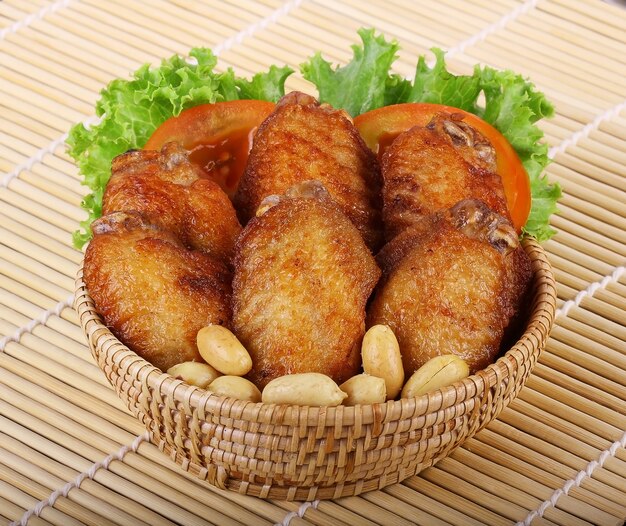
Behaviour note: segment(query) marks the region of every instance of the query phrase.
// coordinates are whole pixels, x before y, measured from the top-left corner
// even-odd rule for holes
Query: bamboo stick
[[[622,408],[626,395],[626,387],[610,381],[605,378],[579,366],[567,361],[551,352],[545,352],[540,358],[540,362],[534,371],[534,375],[550,381],[586,398],[609,408],[622,414],[626,414],[626,409]]]
[[[336,503],[348,510],[360,516],[357,523],[358,525],[362,519],[364,524],[368,523],[360,517],[370,519],[376,523],[381,524],[399,524],[405,522],[397,514],[381,507],[372,502],[361,497],[344,497],[336,500]]]
[[[37,291],[55,300],[55,302],[62,301],[67,297],[71,289],[70,286],[71,281],[69,276],[65,276],[51,269],[46,269],[44,265],[5,247],[0,246],[0,252],[1,270],[4,275],[13,279],[23,284],[27,284]],[[49,275],[45,278],[39,277]],[[47,277],[51,278],[49,281]]]
[[[608,34],[622,43],[626,42],[624,35],[624,31],[626,31],[626,25],[621,16],[614,16],[622,14],[616,10],[616,6],[607,6],[607,10],[590,9],[582,2],[572,6],[571,4],[556,0],[554,4],[546,5],[546,10],[556,14],[561,17],[575,22],[583,26],[601,30],[602,34]]]
[[[105,431],[111,433],[111,437],[119,443],[130,443],[136,435],[141,434],[144,430],[139,422],[129,417],[128,413],[119,410],[91,394],[108,393],[101,396],[109,398],[111,391],[93,382],[89,384],[90,392],[77,389],[37,369],[25,362],[21,362],[4,353],[0,353],[0,364],[3,368],[0,373],[7,387],[11,387],[19,392],[25,392],[30,396],[40,395],[44,397],[47,406],[38,406],[39,411],[48,411],[52,409],[60,410],[66,415],[71,415],[72,419],[80,418],[94,431],[101,433]],[[131,434],[120,429],[118,425],[130,431]],[[25,375],[30,382],[25,382],[23,377],[18,375]]]
[[[544,440],[554,443],[557,436],[560,441],[561,445],[566,444],[569,450],[586,458],[587,463],[597,458],[601,451],[609,448],[611,442],[603,437],[599,437],[588,431],[571,425],[569,421],[549,413],[544,406],[539,408],[532,405],[528,400],[539,401],[537,396],[531,396],[527,394],[525,398],[517,398],[512,405],[517,411],[535,421],[533,431],[537,433],[542,432]],[[616,458],[609,458],[604,465],[604,469],[622,478],[621,487],[624,483],[625,463]],[[560,404],[561,409],[564,404]]]
[[[49,270],[40,275],[45,275],[51,273],[51,281],[65,287],[68,292],[71,291],[71,281],[64,279],[63,276],[71,278],[76,273],[77,269],[76,264],[61,256],[59,256],[44,249],[36,243],[30,241],[0,226],[0,233],[7,247],[13,251],[16,255],[14,261],[19,261],[17,254],[24,258],[32,259],[34,263],[21,265],[26,268],[31,268],[36,272],[42,271],[41,266],[45,265]],[[2,254],[12,254],[8,250]],[[51,269],[59,274],[52,274]]]
[[[3,76],[0,76],[0,100],[5,100],[9,105],[15,100],[31,107],[26,114],[34,117],[41,112],[53,114],[67,119],[68,123],[80,121],[87,115],[85,107],[83,112],[73,106],[66,106],[57,101],[48,98],[45,93],[23,89],[17,89],[15,85],[5,80]]]
[[[400,517],[393,523],[399,526],[406,525],[407,526],[421,522],[425,524],[431,524],[434,526],[444,526],[445,522],[430,514],[422,510],[415,508],[396,498],[391,494],[387,492],[376,491],[362,494],[361,498],[370,502],[376,505],[380,508],[396,514]]]
[[[32,200],[25,196],[13,191],[11,188],[0,189],[0,200],[3,204],[3,208],[7,202],[25,211],[29,211],[37,220],[41,220],[47,222],[56,227],[67,232],[68,237],[75,230],[77,223],[73,220],[55,210],[51,207],[47,207],[39,205],[33,206]],[[8,185],[13,185],[15,181],[13,179]]]
[[[546,366],[556,368],[565,375],[568,380],[586,382],[599,389],[602,394],[607,396],[607,401],[610,401],[613,396],[622,400],[626,400],[626,387],[619,383],[611,381],[600,374],[595,373],[579,364],[565,359],[558,355],[552,352],[553,347],[560,344],[564,350],[566,346],[558,342],[554,342],[549,348],[549,352],[544,353],[540,359],[540,363]],[[543,374],[540,367],[538,374]],[[567,351],[563,350],[560,352],[564,353]],[[599,394],[598,398],[603,396]]]
[[[31,268],[35,273],[25,269],[9,261],[9,259],[15,259],[15,251],[5,250],[0,245],[0,271],[6,276],[24,285],[28,284],[34,290],[53,299],[56,302],[63,301],[69,295],[69,288],[60,286],[45,279],[36,274],[37,269],[32,267],[36,267],[40,265],[31,261],[32,266]],[[19,263],[22,263],[25,259],[19,258]],[[58,276],[60,281],[65,277]]]
[[[522,515],[523,510],[517,506],[511,505],[502,499],[475,487],[474,485],[458,479],[439,468],[436,466],[423,471],[419,476],[432,484],[441,486],[445,488],[454,488],[454,493],[464,498],[463,510],[467,515],[484,523],[496,526],[501,525],[510,524],[513,515]],[[429,494],[433,496],[439,492],[434,492]]]
[[[338,526],[349,526],[352,522],[346,522],[333,515],[328,515],[322,512],[318,509],[311,506],[305,510],[305,514],[301,517],[297,516],[292,518],[291,520],[300,519],[303,524],[313,524],[317,526],[333,526],[335,523]],[[298,514],[302,505],[300,502],[278,501],[274,500],[273,503],[278,507],[285,511],[285,516],[291,513],[295,513]],[[340,507],[335,506],[335,510]]]
[[[607,239],[600,236],[594,236],[592,232],[584,231],[585,237],[573,234],[564,229],[559,229],[557,235],[553,239],[558,242],[573,248],[588,255],[598,255],[602,261],[614,266],[619,266],[623,261],[626,254],[623,247],[616,243],[610,243]],[[563,257],[561,261],[570,265],[575,265],[584,271],[581,266]],[[553,224],[558,227],[559,218],[554,218]],[[607,248],[603,246],[603,242],[611,246],[611,248]],[[555,258],[555,254],[550,253],[551,260]],[[586,275],[591,278],[591,273]],[[594,277],[599,276],[595,272]],[[571,222],[567,226],[571,227]]]
[[[440,518],[450,524],[461,526],[480,526],[480,522],[468,516],[463,512],[450,507],[430,497],[428,493],[424,491],[419,492],[409,486],[405,483],[389,486],[383,490],[412,505],[421,510],[428,511],[433,515]],[[411,478],[418,479],[419,475]]]
[[[558,207],[558,216],[577,224],[607,238],[611,242],[617,242],[619,243],[626,242],[626,235],[623,230],[588,216],[560,201]],[[551,221],[555,221],[554,215]]]
[[[577,147],[570,147],[567,152],[557,155],[554,163],[550,167],[550,174],[556,175],[569,183],[573,182],[596,192],[608,195],[612,193],[614,198],[618,199],[623,193],[626,186],[623,181],[623,177],[616,168],[616,163],[605,158],[603,162],[590,163],[588,159],[596,154],[586,153]]]
[[[88,362],[69,353],[61,353],[58,348],[54,348],[49,341],[26,337],[19,343],[9,343],[5,351],[9,356],[14,354],[21,359],[29,361],[44,369],[47,364],[51,368],[46,370],[51,375],[71,381],[72,377],[78,378],[76,386],[82,386],[86,389],[92,388],[99,396],[117,408],[122,408],[122,404],[116,398],[100,369],[91,361]],[[32,346],[26,345],[28,341]]]

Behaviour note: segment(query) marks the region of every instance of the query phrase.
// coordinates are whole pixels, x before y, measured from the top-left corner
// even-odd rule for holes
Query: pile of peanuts
[[[373,404],[395,399],[400,394],[401,398],[411,398],[451,384],[468,376],[469,370],[467,363],[456,355],[448,354],[434,357],[413,373],[405,383],[405,374],[398,342],[392,330],[386,325],[375,325],[368,330],[363,339],[361,352],[363,373],[356,375],[340,385],[324,374],[312,372],[285,375],[270,381],[261,392],[255,385],[244,377],[252,368],[252,360],[247,350],[232,332],[220,325],[210,325],[198,331],[197,340],[199,352],[206,363],[196,362],[184,362],[171,367],[167,373],[187,383],[207,390],[217,395],[255,402],[315,406],[327,406]]]

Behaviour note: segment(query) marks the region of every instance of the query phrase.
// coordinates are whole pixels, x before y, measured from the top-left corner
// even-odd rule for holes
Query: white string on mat
[[[15,33],[21,29],[28,26],[37,20],[42,20],[47,15],[61,8],[67,7],[73,0],[57,0],[57,1],[44,7],[38,11],[27,16],[21,20],[15,22],[9,26],[1,30],[0,31],[0,40],[3,40],[7,35]]]
[[[591,132],[598,128],[601,123],[616,117],[626,108],[626,101],[621,102],[598,116],[592,121],[586,125],[580,130],[571,135],[569,138],[563,141],[557,146],[550,148],[548,154],[550,158],[554,158],[557,154],[565,152],[567,148],[578,143],[578,141],[589,136]]]
[[[149,439],[147,431],[141,435],[138,435],[130,445],[126,445],[121,448],[115,453],[109,455],[102,460],[93,464],[89,470],[81,473],[73,480],[51,493],[48,498],[39,502],[35,506],[24,513],[20,520],[10,523],[10,526],[26,526],[29,520],[33,516],[39,516],[46,507],[53,506],[58,498],[62,496],[67,497],[70,491],[75,488],[79,488],[82,483],[85,479],[93,479],[97,471],[101,468],[107,469],[111,462],[118,460],[120,461],[130,452],[135,453],[139,447],[141,443]]]
[[[274,11],[269,15],[240,31],[231,37],[227,39],[213,48],[213,52],[217,57],[223,52],[228,50],[236,44],[240,44],[246,38],[250,37],[260,30],[267,28],[268,26],[277,22],[281,17],[285,16],[294,9],[300,6],[304,0],[290,0]]]
[[[231,37],[222,42],[213,48],[213,51],[216,56],[238,44],[242,43],[243,40],[254,35],[258,31],[266,28],[302,4],[306,0],[290,0],[274,11],[266,17],[248,26]],[[55,151],[55,149],[66,141],[68,137],[68,133],[66,133],[53,141],[45,147],[39,150],[31,157],[4,176],[0,182],[0,187],[7,187],[11,180],[17,177],[24,170],[29,170],[36,164],[43,161],[44,156]],[[82,122],[83,126],[88,130],[91,126],[99,124],[105,115],[99,117],[93,116]],[[52,5],[38,12],[43,16],[49,12]],[[186,61],[190,64],[197,64],[195,57],[188,57]],[[65,1],[56,3],[60,5],[54,9],[67,4],[72,0],[63,0]]]
[[[51,142],[46,146],[40,149],[32,156],[23,163],[17,166],[10,172],[4,175],[0,183],[0,187],[8,187],[11,180],[19,176],[20,173],[25,170],[30,170],[36,164],[42,162],[45,156],[49,154],[53,154],[58,147],[65,143],[68,137],[68,133],[65,133]],[[83,121],[83,125],[87,130],[91,126],[97,124],[101,121],[102,117],[95,117],[95,116]]]
[[[33,319],[27,324],[18,328],[15,332],[0,339],[0,352],[4,351],[8,343],[13,341],[17,342],[24,333],[31,333],[36,326],[45,324],[52,315],[60,316],[64,309],[72,306],[74,299],[74,295],[70,295],[64,300],[59,302],[52,308],[43,312],[37,317]]]
[[[616,267],[612,273],[604,277],[601,281],[592,283],[585,289],[579,292],[574,298],[563,303],[563,304],[556,312],[555,317],[566,316],[572,308],[579,306],[584,298],[588,296],[593,296],[597,290],[604,289],[611,283],[616,283],[626,270],[626,267],[622,266]]]
[[[535,518],[542,517],[549,507],[554,507],[561,496],[567,495],[572,488],[579,487],[586,478],[591,477],[596,468],[601,468],[608,459],[615,456],[619,448],[626,448],[626,431],[624,434],[607,449],[600,454],[597,460],[590,461],[584,469],[578,472],[575,477],[566,481],[561,488],[556,489],[552,494],[549,499],[545,500],[539,507],[528,514],[524,520],[516,523],[516,526],[529,526]]]
[[[602,467],[608,458],[615,456],[619,448],[626,448],[626,430],[619,440],[615,441],[609,448],[601,452],[597,460],[590,461],[587,465],[584,470],[579,471],[575,477],[566,481],[561,488],[557,488],[551,495],[550,498],[541,503],[540,506],[528,514],[524,520],[516,523],[516,526],[529,526],[535,518],[542,517],[549,507],[555,507],[558,501],[563,495],[567,495],[573,487],[579,487],[586,478],[591,476],[595,470]],[[575,298],[564,303],[556,312],[555,318],[562,316],[567,316],[571,309],[579,305],[585,297],[592,296],[597,290],[604,289],[611,283],[617,282],[626,270],[625,266],[617,266],[611,274],[604,277],[601,281],[593,283],[583,290],[578,293]]]
[[[305,502],[299,506],[298,510],[288,513],[285,517],[282,522],[273,524],[275,526],[289,526],[291,520],[297,517],[303,518],[306,511],[309,508],[317,509],[320,501],[316,500],[311,502]]]
[[[469,47],[485,40],[490,35],[503,28],[508,24],[522,15],[528,12],[537,6],[541,0],[528,0],[504,15],[499,19],[472,36],[462,41],[455,46],[446,51],[447,58],[459,53],[462,53]]]

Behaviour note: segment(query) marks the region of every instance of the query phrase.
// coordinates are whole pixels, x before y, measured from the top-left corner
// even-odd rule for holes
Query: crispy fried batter
[[[305,372],[322,372],[340,383],[357,373],[360,365],[360,345],[365,329],[365,304],[381,273],[359,233],[324,190],[315,185],[305,184],[302,192],[292,191],[280,199],[269,199],[271,207],[248,223],[236,245],[233,291],[233,326],[236,334],[252,356],[254,366],[249,376],[260,388],[272,379],[285,374]]]
[[[486,138],[468,124],[459,120],[458,114],[441,113],[436,115],[426,127],[415,127],[399,135],[385,152],[382,163],[383,185],[383,215],[386,239],[390,240],[424,216],[452,206],[463,199],[474,198],[483,200],[492,209],[507,218],[509,214],[501,178],[496,172],[494,149]]]
[[[241,229],[234,209],[227,196],[216,183],[202,177],[202,171],[188,161],[187,152],[174,142],[165,145],[161,151],[141,150],[130,151],[115,158],[112,164],[112,175],[107,185],[103,200],[103,215],[119,211],[137,211],[143,215],[147,221],[173,232],[183,244],[190,248],[204,251],[224,261],[230,261],[235,240]]]
[[[282,194],[291,186],[300,182],[313,179],[321,181],[343,211],[359,230],[370,248],[375,251],[380,247],[382,240],[382,226],[380,216],[380,175],[376,157],[367,147],[346,113],[318,103],[314,98],[299,92],[291,92],[279,102],[274,112],[265,120],[256,133],[246,168],[234,200],[243,225],[253,217],[262,199],[271,194]]]
[[[484,368],[495,359],[511,324],[524,309],[524,301],[531,277],[530,262],[509,222],[489,209],[482,201],[466,199],[450,209],[423,218],[386,245],[377,258],[384,274],[368,313],[368,325],[385,324],[392,328],[398,339],[407,377],[434,355],[453,353],[466,360],[472,372]]]
[[[177,363],[201,359],[196,346],[196,332],[207,324],[229,325],[230,319],[230,273],[222,262],[200,251],[188,250],[169,232],[145,222],[139,214],[119,212],[103,216],[92,224],[94,236],[87,248],[84,263],[84,281],[95,304],[105,323],[118,338],[141,356],[164,371]]]

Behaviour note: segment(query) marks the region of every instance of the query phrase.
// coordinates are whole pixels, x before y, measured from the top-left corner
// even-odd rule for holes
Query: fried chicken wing
[[[473,373],[493,362],[500,350],[502,342],[524,311],[524,301],[531,277],[530,260],[520,244],[515,231],[508,221],[490,210],[482,201],[465,199],[450,209],[423,218],[388,243],[376,258],[383,270],[383,276],[368,313],[368,325],[385,324],[392,328],[398,339],[407,377],[433,356],[452,353],[464,358]]]
[[[398,136],[384,154],[382,163],[383,187],[383,215],[386,239],[390,240],[424,216],[442,209],[447,209],[463,199],[474,198],[482,200],[492,209],[504,217],[510,218],[501,178],[496,172],[495,150],[486,138],[462,120],[460,114],[438,113],[426,127],[414,127]]]
[[[186,151],[176,143],[168,143],[160,151],[148,150],[133,150],[114,158],[112,165],[112,174],[103,197],[103,214],[124,211],[135,211],[141,213],[147,221],[173,232],[183,244],[190,248],[204,251],[224,261],[230,261],[235,240],[241,229],[234,209],[228,197],[217,184],[210,180],[202,177],[202,171],[190,162]]]
[[[274,195],[262,204],[258,217],[251,220],[245,228],[236,245],[233,291],[233,330],[252,356],[253,368],[248,377],[260,387],[279,376],[292,373],[321,372],[340,383],[357,373],[360,366],[360,345],[365,329],[365,305],[380,275],[380,271],[358,231],[318,183],[305,183],[279,199]]]
[[[118,212],[104,216],[92,223],[94,236],[87,248],[84,261],[84,280],[97,309],[112,332],[131,349],[163,371],[178,363],[201,359],[196,344],[196,335],[199,329],[209,324],[229,325],[230,319],[231,274],[223,263],[203,252],[186,249],[172,233],[148,223],[137,213]]]
[[[243,225],[252,218],[262,199],[269,195],[282,194],[292,185],[308,180],[319,180],[337,202],[340,208],[356,226],[371,249],[375,251],[381,246],[382,238],[380,188],[381,184],[378,164],[375,156],[367,147],[346,113],[318,103],[313,97],[297,92],[291,92],[278,103],[276,109],[257,130],[244,173],[234,200]]]

